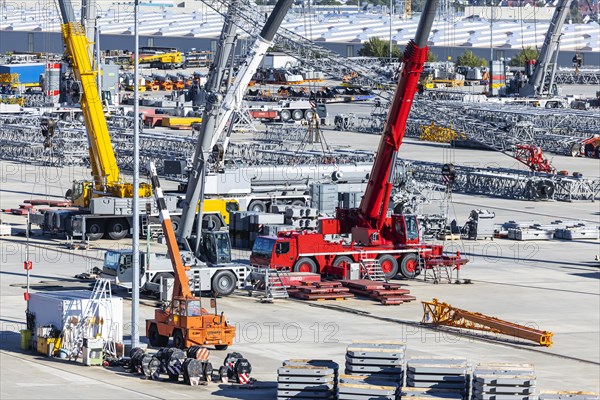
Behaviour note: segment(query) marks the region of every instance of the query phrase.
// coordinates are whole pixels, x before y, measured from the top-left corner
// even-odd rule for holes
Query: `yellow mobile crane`
[[[183,53],[179,52],[171,52],[167,53],[163,53],[143,56],[138,59],[138,63],[143,64],[150,64],[151,69],[152,68],[168,69],[183,68],[185,66]]]
[[[96,84],[97,69],[94,68],[90,55],[89,43],[84,27],[75,18],[73,9],[70,0],[59,0],[59,5],[63,22],[62,27],[62,35],[66,50],[66,55],[71,65],[76,79],[80,88],[80,106],[82,110],[88,135],[90,162],[92,170],[93,182],[87,181],[75,181],[70,194],[74,205],[89,208],[91,197],[112,196],[122,198],[133,197],[133,185],[122,181],[110,137],[101,99]],[[140,188],[140,197],[151,197],[151,186],[143,183]]]

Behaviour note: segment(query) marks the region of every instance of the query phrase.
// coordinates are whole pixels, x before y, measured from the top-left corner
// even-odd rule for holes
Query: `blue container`
[[[45,64],[41,63],[30,63],[28,64],[6,64],[0,65],[0,74],[11,74],[15,73],[19,74],[19,84],[38,84],[40,81],[40,76],[45,73]]]

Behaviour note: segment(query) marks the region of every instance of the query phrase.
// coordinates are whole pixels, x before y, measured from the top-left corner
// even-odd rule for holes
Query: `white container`
[[[56,291],[31,293],[29,305],[30,310],[35,316],[35,323],[36,327],[46,326],[52,324],[58,329],[62,330],[67,322],[73,317],[80,318],[82,312],[87,306],[90,301],[91,291],[83,290],[77,290],[73,291]],[[123,298],[113,295],[110,307],[100,306],[96,316],[98,320],[103,320],[102,324],[97,326],[97,330],[101,333],[101,337],[106,340],[112,340],[118,342],[123,342]],[[37,340],[38,329],[34,329],[34,340]]]

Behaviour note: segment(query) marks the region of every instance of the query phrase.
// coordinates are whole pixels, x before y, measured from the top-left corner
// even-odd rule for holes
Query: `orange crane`
[[[170,337],[172,337],[174,346],[182,349],[195,345],[214,345],[217,350],[224,350],[233,343],[235,335],[235,327],[227,322],[223,314],[217,314],[215,304],[215,313],[210,313],[202,307],[200,298],[192,295],[189,285],[186,268],[183,264],[172,223],[158,178],[157,172],[154,164],[150,161],[148,168],[164,234],[174,273],[174,283],[172,299],[167,307],[155,310],[155,318],[146,320],[146,334],[152,347],[163,347],[167,345]]]
[[[478,330],[502,334],[535,342],[543,346],[550,347],[552,344],[553,333],[546,331],[537,330],[531,327],[513,323],[479,313],[468,311],[453,307],[449,304],[437,301],[439,300],[434,298],[432,302],[422,302],[424,311],[422,323],[429,323],[454,327],[472,330]]]

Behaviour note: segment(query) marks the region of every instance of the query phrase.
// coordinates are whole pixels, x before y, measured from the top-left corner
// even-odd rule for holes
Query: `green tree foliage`
[[[358,52],[358,56],[374,57],[385,58],[389,58],[389,52],[390,42],[376,37],[371,37]],[[399,58],[401,55],[401,50],[397,45],[393,45],[392,52],[392,58]]]
[[[522,50],[514,57],[511,60],[509,65],[514,66],[524,67],[529,60],[535,60],[538,58],[539,52],[538,50],[531,47],[527,47]]]
[[[438,59],[437,55],[429,51],[427,61],[430,62],[437,62],[438,60]]]
[[[475,67],[483,67],[487,65],[487,60],[481,57],[476,56],[471,50],[466,50],[463,54],[457,57],[456,61],[456,65],[460,66]]]

